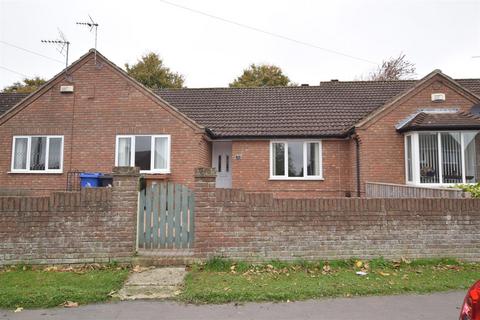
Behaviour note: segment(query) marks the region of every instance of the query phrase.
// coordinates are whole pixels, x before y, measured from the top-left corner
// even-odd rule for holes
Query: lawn
[[[109,294],[113,291],[120,289],[128,274],[128,270],[124,268],[99,266],[89,266],[81,268],[72,268],[62,269],[54,267],[44,268],[33,270],[30,267],[16,267],[0,269],[0,308],[5,309],[14,309],[18,307],[27,308],[41,308],[58,306],[68,301],[70,301],[81,304],[104,301],[110,298]]]
[[[179,298],[185,302],[202,303],[217,303],[259,301],[291,301],[315,298],[343,296],[347,297],[366,295],[388,295],[406,293],[426,293],[453,290],[465,290],[480,278],[480,264],[468,263],[462,263],[452,259],[434,259],[409,261],[405,259],[398,261],[389,261],[378,259],[367,262],[353,259],[347,261],[283,263],[279,262],[273,262],[257,265],[251,265],[244,263],[234,263],[220,259],[213,259],[204,264],[194,264],[186,278],[184,289]],[[357,272],[365,272],[367,275],[357,275]]]

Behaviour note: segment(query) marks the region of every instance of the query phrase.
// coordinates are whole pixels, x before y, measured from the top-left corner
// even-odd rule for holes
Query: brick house
[[[432,186],[480,182],[480,79],[452,79],[437,69],[420,80],[323,82],[318,86],[255,88],[164,89],[152,91],[141,85],[98,52],[96,63],[92,49],[70,66],[66,75],[63,71],[31,95],[0,93],[0,191],[23,190],[36,194],[65,189],[69,172],[110,172],[113,166],[139,166],[147,181],[168,180],[193,186],[194,168],[211,166],[217,169],[217,187],[243,189],[256,192],[273,192],[278,197],[330,197],[363,195],[366,181]]]

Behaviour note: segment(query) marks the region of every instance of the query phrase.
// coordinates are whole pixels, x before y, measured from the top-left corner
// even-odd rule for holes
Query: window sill
[[[9,174],[41,174],[45,175],[47,174],[54,175],[59,175],[63,174],[63,171],[10,171],[6,173]]]
[[[322,177],[270,177],[269,180],[274,181],[323,181],[326,180]]]
[[[172,173],[169,171],[146,171],[142,170],[141,169],[140,174],[147,175],[168,175]]]
[[[453,188],[457,185],[475,185],[478,183],[417,183],[407,182],[406,185],[408,186],[420,188],[447,188],[455,190],[461,190],[459,189]]]

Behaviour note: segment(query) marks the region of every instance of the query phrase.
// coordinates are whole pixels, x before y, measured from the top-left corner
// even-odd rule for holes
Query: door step
[[[137,251],[138,255],[132,259],[132,264],[147,267],[153,266],[157,267],[164,266],[182,266],[190,264],[198,261],[199,263],[200,259],[195,259],[193,249],[162,249],[150,250],[140,249]]]

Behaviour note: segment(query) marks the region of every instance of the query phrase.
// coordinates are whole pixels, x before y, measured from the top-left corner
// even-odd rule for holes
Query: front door
[[[213,142],[212,159],[212,167],[216,169],[217,172],[216,185],[217,188],[232,188],[231,162],[231,158],[232,142],[221,142]]]

